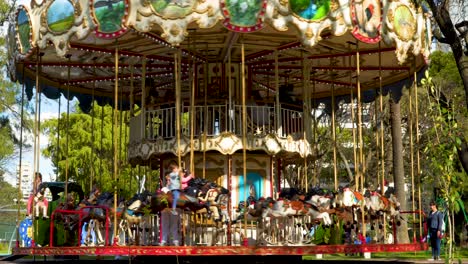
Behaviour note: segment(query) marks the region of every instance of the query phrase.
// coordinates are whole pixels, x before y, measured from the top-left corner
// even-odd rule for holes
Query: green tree
[[[424,123],[422,132],[425,136],[424,145],[424,152],[428,162],[423,179],[437,190],[436,195],[443,200],[448,218],[447,224],[448,228],[448,258],[452,260],[457,225],[455,221],[455,214],[464,209],[463,199],[468,193],[468,189],[465,183],[468,179],[467,174],[463,169],[461,160],[457,158],[467,132],[467,111],[464,105],[463,88],[460,76],[454,74],[455,62],[451,53],[436,52],[431,55],[432,62],[429,70],[422,82],[426,96],[421,99],[421,104],[428,106],[425,116],[429,117]]]
[[[453,73],[457,72],[459,74],[462,85],[463,83],[465,109],[468,109],[468,20],[463,20],[464,8],[467,3],[463,0],[428,0],[430,1],[423,1],[429,5],[436,27],[433,32],[437,40],[441,43],[447,44],[451,49],[456,67],[456,71],[453,71]],[[465,171],[468,172],[468,143],[465,137],[459,137],[460,144],[457,150],[458,157]]]
[[[30,130],[32,126],[29,120],[28,112],[30,109],[27,105],[27,101],[25,101],[27,111],[23,119],[21,113],[21,88],[18,84],[11,82],[3,73],[0,77],[0,159],[0,171],[5,171],[7,163],[12,162],[12,160],[18,152],[18,147],[21,142],[19,135],[20,128],[23,127],[23,129]],[[0,25],[3,25],[7,20],[15,7],[15,1],[10,2],[2,0],[0,0]],[[0,63],[2,71],[5,72],[8,58],[7,53],[7,49],[3,48],[0,51]],[[6,40],[3,35],[0,35],[0,47],[6,47]]]
[[[120,195],[127,197],[135,193],[144,174],[150,179],[146,182],[149,189],[154,190],[158,175],[145,168],[132,168],[125,162],[129,133],[129,129],[124,121],[121,129],[114,131],[113,120],[113,109],[109,106],[101,107],[96,105],[88,114],[83,112],[77,107],[77,111],[69,114],[67,126],[67,113],[62,113],[60,119],[49,119],[42,126],[43,132],[49,136],[49,144],[43,151],[43,155],[51,159],[56,169],[57,180],[65,181],[67,176],[69,181],[79,182],[86,193],[94,185],[99,185],[103,191],[113,191],[114,186],[118,187]],[[116,182],[113,177],[114,155],[114,139],[113,134],[117,136],[117,142],[119,175]],[[119,117],[125,119],[127,112],[120,112]],[[67,137],[68,139],[68,154],[67,151]]]

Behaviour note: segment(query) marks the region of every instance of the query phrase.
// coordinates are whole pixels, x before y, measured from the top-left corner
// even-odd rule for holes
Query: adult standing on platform
[[[427,217],[428,229],[429,227],[431,245],[432,251],[432,255],[434,260],[438,260],[440,257],[440,247],[442,234],[443,222],[443,213],[439,211],[438,212],[437,206],[435,202],[430,202],[431,211]]]

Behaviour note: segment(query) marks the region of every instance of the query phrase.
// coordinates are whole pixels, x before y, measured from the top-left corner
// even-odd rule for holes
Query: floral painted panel
[[[169,18],[181,18],[185,17],[191,13],[192,13],[194,7],[197,1],[195,0],[151,0],[151,4],[155,12],[160,15]]]
[[[18,31],[17,31],[20,47],[21,53],[25,54],[29,52],[31,48],[31,27],[29,15],[25,9],[21,8],[18,13],[17,18]]]
[[[326,17],[330,11],[330,0],[290,0],[289,2],[292,12],[296,15],[304,19],[309,20],[318,20],[322,19]]]
[[[66,0],[56,0],[47,8],[47,24],[50,30],[56,33],[60,33],[64,32],[68,30],[73,26],[74,20],[74,7],[70,1]]]

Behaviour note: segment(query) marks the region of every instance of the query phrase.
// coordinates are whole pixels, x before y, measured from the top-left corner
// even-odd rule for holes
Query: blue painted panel
[[[242,175],[239,176],[239,185],[238,199],[239,201],[243,201],[252,194],[257,199],[258,199],[263,196],[263,193],[264,179],[260,174],[252,172],[248,172],[247,175],[247,184],[244,184],[244,176]],[[246,192],[247,190],[247,194],[246,196]]]

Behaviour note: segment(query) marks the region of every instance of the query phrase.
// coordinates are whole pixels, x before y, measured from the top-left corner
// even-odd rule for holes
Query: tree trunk
[[[463,47],[454,25],[450,16],[449,7],[450,1],[431,1],[427,1],[427,2],[432,12],[432,15],[437,23],[443,35],[442,39],[436,36],[440,42],[449,44],[453,53],[459,73],[463,82],[465,93],[465,99],[467,108],[468,110],[468,56],[463,51]],[[466,173],[468,173],[468,147],[466,141],[463,137],[459,137],[462,139],[462,146],[458,150],[459,159]]]
[[[406,212],[408,205],[407,207],[407,202],[405,188],[405,179],[403,161],[403,149],[401,127],[401,122],[400,103],[394,99],[390,97],[391,124],[393,163],[393,172],[395,188],[395,192],[398,199],[401,205],[401,210]],[[397,226],[397,243],[409,243],[408,231],[406,217],[405,215],[401,215],[403,219],[402,221],[397,221],[400,219],[396,219],[398,225]]]
[[[354,180],[354,175],[351,169],[348,161],[347,158],[343,152],[340,148],[338,148],[338,152],[345,166],[347,173],[348,177],[348,181],[351,182]]]

